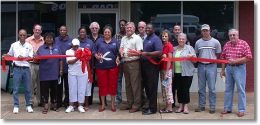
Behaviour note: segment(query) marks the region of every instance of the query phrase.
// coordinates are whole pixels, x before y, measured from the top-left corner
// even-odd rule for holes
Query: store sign
[[[51,8],[52,11],[56,11],[65,10],[66,8],[66,4],[64,3],[60,4],[53,4]]]
[[[78,8],[83,9],[114,9],[118,8],[118,2],[79,2],[78,4]]]

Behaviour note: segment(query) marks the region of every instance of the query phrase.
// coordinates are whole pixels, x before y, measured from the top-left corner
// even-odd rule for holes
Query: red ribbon
[[[202,58],[192,57],[186,57],[174,58],[176,57],[170,58],[164,58],[162,59],[158,62],[157,63],[154,59],[150,58],[152,57],[144,56],[147,60],[153,64],[158,65],[162,62],[168,62],[183,61],[187,61],[198,62],[202,62],[217,63],[225,63],[225,64],[229,62],[227,60],[213,59]],[[142,53],[133,50],[129,50],[129,52],[135,54],[139,55]]]
[[[151,58],[146,56],[143,57],[147,58],[152,64],[158,65],[162,62],[168,62],[183,61],[187,61],[198,62],[202,62],[217,63],[223,63],[225,64],[229,62],[227,60],[213,59],[202,58],[192,57],[186,57],[174,58],[176,57],[170,58],[164,58],[162,59],[158,62],[157,62]]]
[[[5,71],[6,71],[6,61],[31,61],[35,59],[38,60],[45,59],[62,58],[71,57],[75,57],[79,59],[82,63],[82,72],[85,73],[85,68],[87,65],[88,75],[89,80],[92,84],[93,80],[92,75],[89,63],[88,62],[91,58],[91,51],[87,48],[83,48],[85,49],[78,49],[75,54],[76,55],[46,55],[36,56],[33,58],[27,57],[23,58],[19,58],[10,56],[4,56],[2,61],[1,62],[2,66],[2,70]]]

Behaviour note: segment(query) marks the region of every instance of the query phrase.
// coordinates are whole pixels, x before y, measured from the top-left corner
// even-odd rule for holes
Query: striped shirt
[[[221,45],[220,43],[217,39],[213,38],[209,39],[211,40],[206,41],[201,38],[201,39],[198,40],[195,45],[195,51],[198,55],[198,57],[202,58],[213,59],[217,59],[217,58],[216,54],[221,53]],[[205,63],[207,63],[206,61]]]
[[[236,43],[231,43],[233,42],[229,41],[224,45],[222,54],[221,54],[220,58],[223,59],[235,59],[239,58],[246,57],[250,59],[252,58],[252,54],[249,46],[246,41],[239,39],[238,40]]]

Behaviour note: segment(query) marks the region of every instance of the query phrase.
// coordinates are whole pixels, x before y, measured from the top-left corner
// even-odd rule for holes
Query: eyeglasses
[[[137,27],[140,28],[145,28],[143,27]]]
[[[229,34],[230,37],[235,36],[237,35],[235,34]]]
[[[97,27],[93,27],[90,29],[99,29]]]

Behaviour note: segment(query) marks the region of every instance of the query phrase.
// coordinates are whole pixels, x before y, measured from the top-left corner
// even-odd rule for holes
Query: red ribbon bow
[[[87,65],[88,75],[89,80],[92,84],[93,80],[92,75],[89,63],[88,63],[91,58],[92,53],[91,52],[88,48],[83,48],[85,49],[78,49],[75,54],[75,57],[79,59],[82,63],[81,68],[82,68],[82,72],[85,73],[85,68]]]

